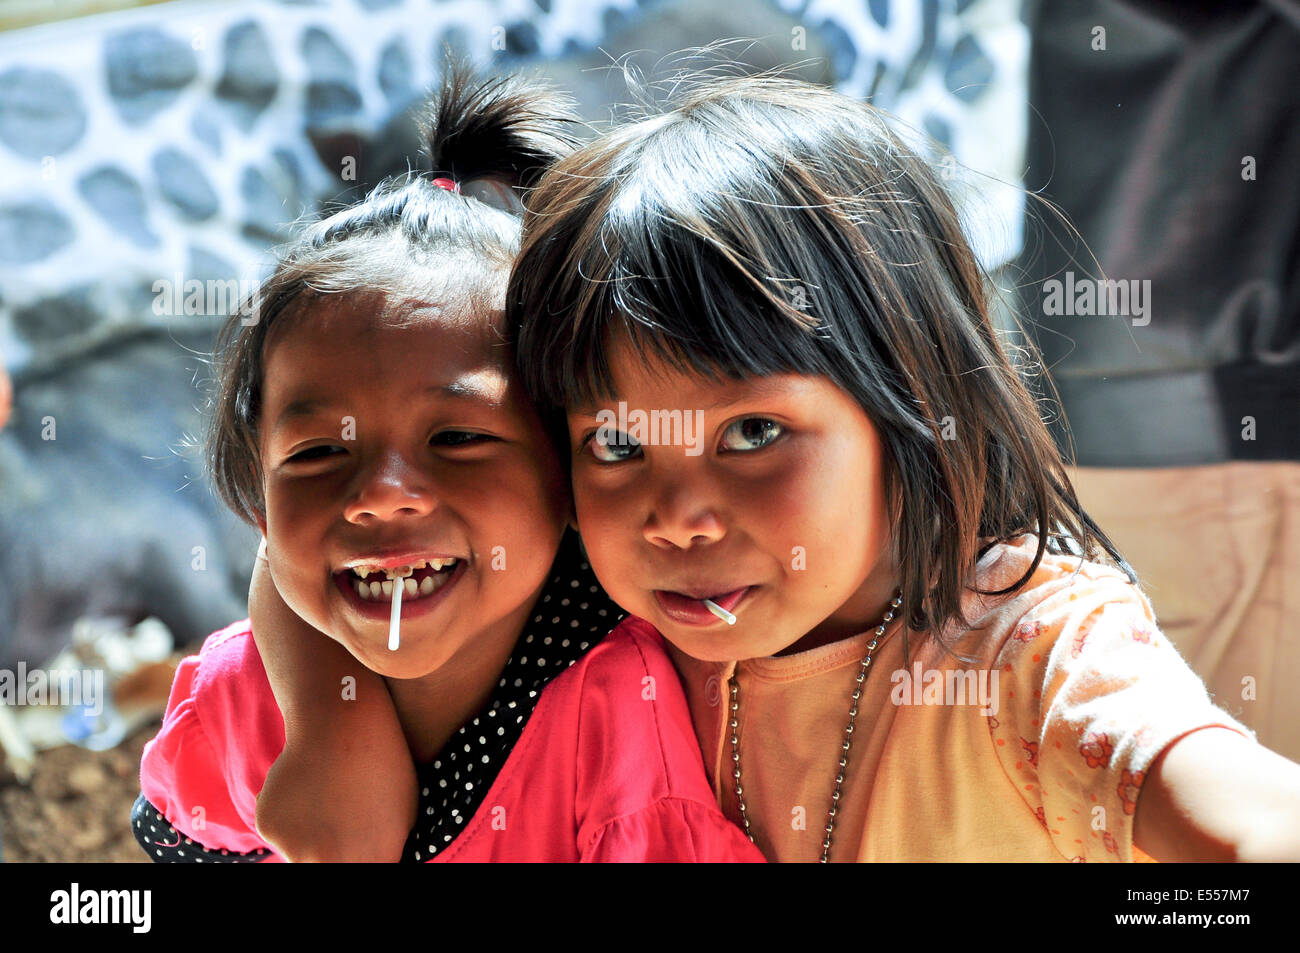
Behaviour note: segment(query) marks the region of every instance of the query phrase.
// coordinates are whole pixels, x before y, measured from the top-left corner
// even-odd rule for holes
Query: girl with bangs
[[[704,78],[680,83],[674,108],[613,132],[555,164],[531,197],[506,307],[524,385],[542,410],[568,426],[576,517],[594,570],[613,600],[663,633],[686,687],[714,796],[771,861],[977,860],[1027,861],[1300,859],[1300,767],[1257,744],[1249,730],[1214,702],[1162,632],[1132,570],[1078,503],[1064,462],[989,312],[990,290],[938,178],[870,106],[794,80]],[[662,424],[678,412],[700,424],[696,447]]]

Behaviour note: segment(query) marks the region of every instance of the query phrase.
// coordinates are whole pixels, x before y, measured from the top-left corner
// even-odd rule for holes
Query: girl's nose
[[[643,526],[644,539],[659,547],[684,549],[718,541],[725,535],[726,530],[715,506],[698,485],[685,481],[678,481],[658,493]]]
[[[423,516],[432,511],[436,504],[436,498],[431,477],[394,452],[378,462],[360,476],[360,486],[345,508],[345,516],[349,521],[363,525],[370,521]]]

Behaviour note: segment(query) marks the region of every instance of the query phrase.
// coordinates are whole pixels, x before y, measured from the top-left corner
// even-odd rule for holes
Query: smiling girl
[[[549,91],[513,78],[479,81],[454,69],[433,111],[430,153],[439,176],[394,184],[308,228],[261,290],[254,322],[231,317],[221,340],[219,392],[209,450],[216,483],[226,501],[265,536],[251,615],[208,638],[199,654],[181,662],[160,733],[145,749],[132,829],[152,860],[212,862],[274,859],[487,860],[762,860],[709,794],[681,686],[656,632],[620,611],[599,589],[573,532],[567,484],[550,436],[519,386],[500,326],[505,281],[520,236],[514,191],[573,146],[568,106]],[[364,770],[368,756],[392,757],[399,767],[385,776]],[[398,717],[366,733],[365,716],[378,705]]]

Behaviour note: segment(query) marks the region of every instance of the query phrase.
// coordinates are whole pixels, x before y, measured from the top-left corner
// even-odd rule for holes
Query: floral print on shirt
[[[1079,573],[1062,579],[1058,592],[1030,608],[1026,617],[1010,627],[992,663],[1000,676],[998,716],[987,718],[990,739],[1008,777],[1032,813],[1049,833],[1062,859],[1075,862],[1134,860],[1133,827],[1138,799],[1151,765],[1167,746],[1198,727],[1225,726],[1253,738],[1252,733],[1209,699],[1203,684],[1159,629],[1146,596],[1118,572],[1094,563]]]

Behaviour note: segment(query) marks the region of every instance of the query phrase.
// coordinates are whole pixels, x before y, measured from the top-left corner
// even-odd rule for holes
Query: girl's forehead
[[[280,343],[291,340],[297,350],[307,345],[344,348],[355,346],[355,341],[378,335],[410,331],[418,333],[405,337],[444,338],[458,350],[469,349],[480,351],[500,341],[501,312],[478,307],[472,302],[447,303],[367,291],[336,294],[301,296],[285,308],[267,334],[263,350],[268,356]]]
[[[416,393],[436,393],[451,398],[463,396],[455,387],[482,403],[507,411],[517,400],[516,374],[508,352],[487,321],[459,320],[438,309],[409,301],[390,311],[379,300],[362,296],[347,302],[331,302],[329,319],[307,313],[266,344],[263,387],[269,405],[307,401],[316,403],[323,392],[340,399],[345,395],[400,395],[394,399],[404,400]]]

